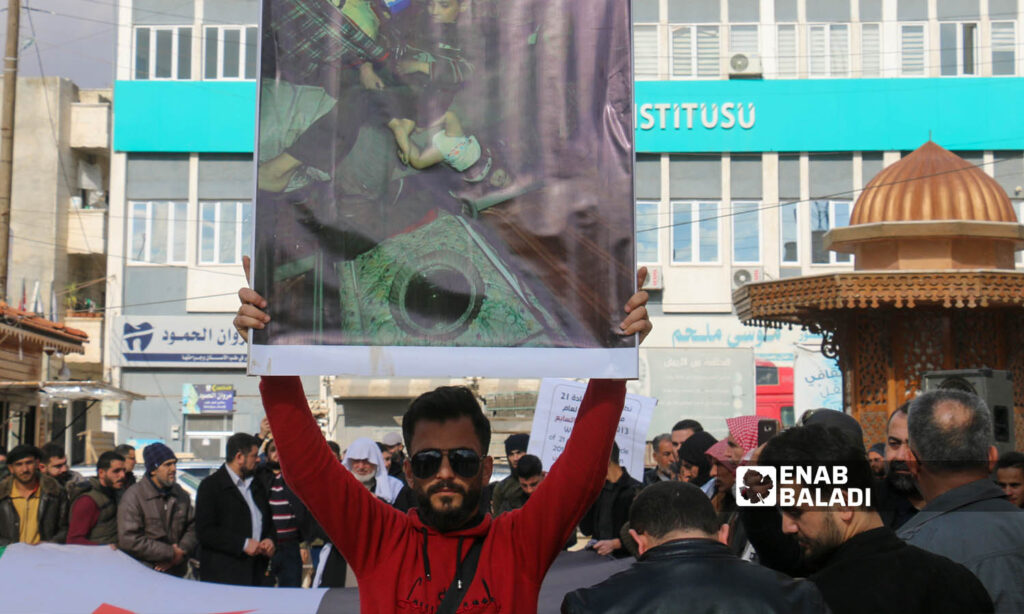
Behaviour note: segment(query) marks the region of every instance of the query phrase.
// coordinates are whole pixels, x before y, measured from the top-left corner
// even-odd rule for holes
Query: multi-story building
[[[105,251],[110,133],[110,90],[83,90],[65,78],[49,77],[17,79],[8,262],[7,296],[0,315],[0,444],[8,447],[22,443],[42,444],[54,440],[67,446],[74,461],[83,459],[82,439],[73,438],[74,433],[99,429],[100,410],[88,411],[87,394],[79,389],[73,401],[57,390],[65,384],[42,385],[47,381],[102,380],[102,317],[105,300]]]
[[[930,139],[986,170],[1002,184],[1019,212],[1024,194],[1024,123],[1011,108],[1024,92],[1023,2],[1009,0],[633,0],[636,93],[638,258],[661,274],[654,300],[655,330],[649,346],[664,348],[753,348],[756,359],[791,368],[801,346],[813,348],[817,338],[800,331],[743,329],[732,313],[731,291],[746,281],[851,270],[853,257],[826,249],[825,232],[848,223],[852,207],[865,185],[880,171]]]

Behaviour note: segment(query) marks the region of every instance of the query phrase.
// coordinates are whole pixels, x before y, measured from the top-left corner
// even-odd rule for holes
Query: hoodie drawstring
[[[430,566],[429,561],[427,540],[428,538],[428,533],[426,528],[421,528],[423,536],[422,553],[424,564],[424,569],[426,578],[429,582],[431,578]]]
[[[462,565],[464,561],[461,554],[464,538],[460,537],[458,540],[456,554],[456,569],[457,589],[462,590]]]

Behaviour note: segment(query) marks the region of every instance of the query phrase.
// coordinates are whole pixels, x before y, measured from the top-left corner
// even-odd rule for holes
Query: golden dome
[[[997,182],[981,169],[929,140],[918,149],[898,162],[885,169],[871,180],[856,203],[851,214],[850,225],[897,222],[956,220],[1017,223],[1017,218],[1007,194]]]

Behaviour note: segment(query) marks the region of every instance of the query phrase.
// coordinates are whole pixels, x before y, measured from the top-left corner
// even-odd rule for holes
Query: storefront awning
[[[42,405],[56,402],[85,400],[100,401],[131,401],[145,399],[145,396],[117,387],[102,381],[0,381],[0,399]]]

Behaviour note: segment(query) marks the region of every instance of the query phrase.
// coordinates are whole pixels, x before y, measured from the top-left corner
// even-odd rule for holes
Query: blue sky
[[[21,47],[19,65],[19,76],[58,76],[70,79],[83,88],[97,88],[110,87],[115,75],[116,10],[117,0],[21,0],[22,7],[20,29]],[[6,38],[6,2],[0,16],[0,37]]]

